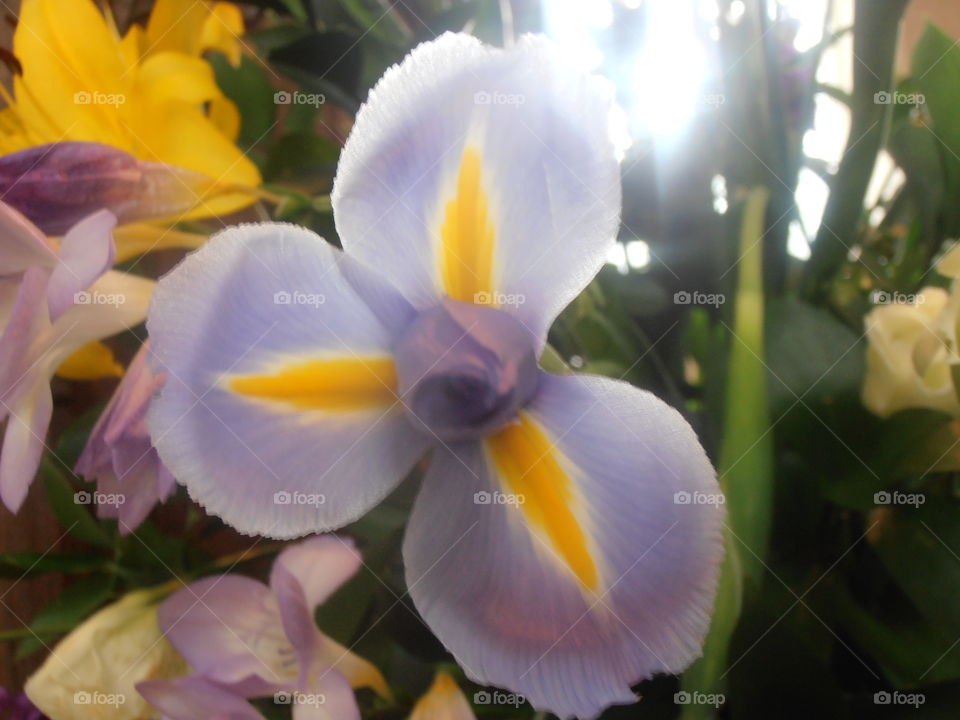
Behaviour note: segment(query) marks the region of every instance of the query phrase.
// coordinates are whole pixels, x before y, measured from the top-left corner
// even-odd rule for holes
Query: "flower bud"
[[[116,215],[121,223],[172,218],[195,207],[214,188],[215,182],[201,173],[159,163],[141,161],[123,150],[99,143],[69,141],[38,146],[0,157],[0,197],[32,221],[47,235],[61,235],[81,219],[100,209],[108,209]]]

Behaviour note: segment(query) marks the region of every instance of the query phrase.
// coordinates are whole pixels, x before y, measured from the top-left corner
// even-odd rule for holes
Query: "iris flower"
[[[57,247],[17,211],[0,202],[0,267],[4,273],[0,278],[0,419],[7,419],[0,456],[0,498],[10,511],[17,512],[37,471],[52,410],[51,379],[55,373],[73,375],[73,368],[91,368],[90,358],[83,355],[85,349],[99,347],[92,343],[138,324],[145,318],[148,300],[155,282],[111,269],[115,252],[111,233],[117,218],[107,211],[94,213],[71,228]]]
[[[359,114],[341,158],[331,200],[343,252],[306,229],[280,224],[247,225],[222,231],[159,282],[147,322],[155,354],[168,379],[148,415],[148,427],[163,462],[199,503],[243,532],[286,537],[341,527],[372,509],[429,451],[431,459],[408,524],[403,549],[407,587],[420,614],[472,680],[520,692],[537,708],[565,716],[594,717],[610,704],[635,702],[631,685],[658,672],[680,672],[698,655],[709,621],[722,551],[722,507],[714,471],[693,430],[675,409],[625,382],[602,377],[548,374],[537,366],[552,321],[598,272],[619,230],[620,171],[606,130],[611,97],[601,79],[582,75],[548,41],[528,36],[508,51],[490,48],[467,36],[448,34],[420,46],[378,82]]]
[[[159,680],[137,687],[150,702],[173,720],[204,720],[216,714],[204,712],[223,703],[236,710],[236,718],[261,718],[243,699],[270,695],[295,707],[295,719],[347,720],[360,717],[351,687],[370,687],[386,697],[390,693],[377,668],[321,633],[314,621],[315,608],[360,569],[361,557],[348,540],[330,536],[312,538],[283,549],[272,567],[269,586],[240,575],[213,576],[190,584],[163,601],[158,612],[158,623],[164,635],[191,666],[194,675],[169,681]]]
[[[236,61],[243,25],[239,9],[229,3],[206,3],[195,0],[158,0],[145,29],[135,25],[121,38],[111,16],[101,14],[93,0],[23,0],[12,48],[23,68],[23,75],[14,78],[14,102],[0,114],[0,150],[3,154],[38,145],[66,140],[94,141],[120,148],[143,160],[161,162],[199,172],[224,185],[255,186],[261,182],[257,168],[234,144],[239,127],[238,111],[216,85],[212,68],[200,55],[205,48],[221,49]],[[250,193],[234,192],[207,199],[192,215],[212,216],[236,210],[252,201]]]

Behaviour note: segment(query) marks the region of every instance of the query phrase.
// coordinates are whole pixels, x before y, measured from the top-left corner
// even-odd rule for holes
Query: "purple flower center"
[[[394,349],[400,395],[406,410],[416,426],[444,441],[457,441],[478,438],[493,432],[514,419],[518,410],[532,398],[536,390],[539,374],[533,337],[527,328],[512,315],[493,307],[473,305],[446,298],[438,305],[421,312],[402,333]]]

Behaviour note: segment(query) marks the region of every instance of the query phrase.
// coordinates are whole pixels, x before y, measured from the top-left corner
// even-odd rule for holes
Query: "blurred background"
[[[573,370],[626,378],[684,411],[722,474],[729,505],[730,556],[705,657],[682,678],[660,677],[639,686],[640,705],[607,711],[603,718],[719,717],[954,718],[960,716],[960,435],[956,414],[917,407],[881,418],[865,407],[861,393],[868,371],[865,317],[888,297],[949,283],[929,270],[960,232],[960,3],[947,0],[265,0],[241,3],[247,28],[240,67],[212,54],[218,85],[240,110],[239,146],[258,164],[267,187],[285,197],[278,214],[336,240],[327,197],[341,146],[372,83],[415,45],[448,30],[469,32],[490,43],[508,47],[523,32],[542,32],[557,40],[582,67],[603,75],[614,85],[618,105],[609,130],[621,159],[624,205],[619,240],[599,278],[565,311],[551,332],[550,343]],[[51,482],[37,483],[17,517],[0,508],[0,553],[6,559],[0,584],[0,685],[17,688],[42,659],[41,644],[23,640],[23,628],[40,617],[66,629],[110,596],[89,591],[107,582],[100,575],[53,566],[19,579],[18,552],[81,556],[90,548],[49,501]],[[165,569],[243,548],[242,539],[177,496],[112,554],[117,567],[137,566],[136,573],[111,580],[111,592],[165,579]],[[406,607],[391,614],[384,637],[366,640],[360,650],[416,685],[425,683],[433,664],[449,658]],[[357,535],[372,568],[402,593],[398,545],[411,490],[408,485],[348,533]],[[73,458],[111,383],[55,385],[57,452]],[[324,613],[323,628],[346,643],[394,600],[369,577],[356,580]],[[153,3],[109,2],[119,28],[145,20]],[[175,264],[182,252],[152,253],[142,271],[154,275]],[[299,89],[324,99],[314,104],[277,104],[275,93]],[[0,46],[10,49],[18,7],[5,2]],[[485,709],[480,717],[533,717],[532,709]],[[913,504],[884,502],[884,492],[924,496]],[[236,219],[259,217],[256,207]]]

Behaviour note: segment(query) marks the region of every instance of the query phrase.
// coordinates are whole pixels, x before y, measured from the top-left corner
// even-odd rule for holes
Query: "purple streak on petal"
[[[480,437],[509,422],[536,391],[539,376],[532,335],[515,317],[495,308],[464,303],[445,298],[440,304],[419,314],[400,337],[394,349],[401,398],[414,423],[422,423],[441,440],[454,441]]]
[[[106,210],[100,210],[78,222],[65,235],[61,244],[58,262],[51,275],[47,296],[51,322],[55,321],[64,312],[75,304],[84,302],[83,297],[77,295],[86,289],[114,264],[115,246],[112,233],[117,221],[116,216]]]
[[[220,686],[199,677],[191,676],[169,680],[151,680],[138,683],[136,688],[144,698],[168,720],[264,720],[263,716],[241,697]]]
[[[0,202],[0,274],[6,276],[20,273],[30,267],[37,266],[52,267],[57,261],[56,250],[42,232],[18,211],[5,203]]]
[[[295,545],[288,546],[277,558],[271,570],[270,586],[277,598],[284,629],[297,653],[300,667],[299,685],[304,687],[315,670],[323,637],[316,625],[314,617],[315,608],[354,574],[361,565],[360,555],[354,548],[352,540],[328,535],[313,537]]]
[[[142,522],[156,503],[165,501],[174,488],[173,478],[160,461],[159,457],[149,438],[145,418],[150,401],[163,384],[165,377],[163,373],[153,373],[147,360],[150,345],[146,342],[131,361],[124,376],[93,429],[75,468],[76,472],[89,480],[96,480],[101,493],[122,495],[124,501],[115,506],[109,505],[98,506],[97,513],[99,517],[110,517],[118,519],[121,534],[128,534]]]

